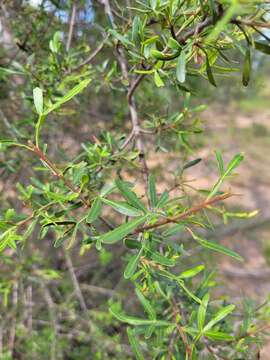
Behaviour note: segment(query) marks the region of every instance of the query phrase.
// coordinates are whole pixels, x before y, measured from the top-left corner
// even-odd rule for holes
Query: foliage
[[[269,55],[269,39],[263,31],[268,27],[269,5],[263,1],[234,0],[204,1],[155,0],[120,3],[104,0],[93,3],[90,14],[88,1],[42,1],[38,7],[26,2],[19,8],[19,19],[14,18],[14,35],[26,54],[0,68],[1,81],[14,91],[14,83],[20,90],[17,94],[23,120],[13,122],[1,142],[3,180],[15,173],[24,174],[23,181],[17,184],[18,197],[22,205],[19,210],[5,206],[1,219],[0,251],[7,270],[13,267],[11,256],[16,264],[14,274],[9,270],[1,282],[3,305],[17,309],[18,283],[38,285],[46,305],[50,319],[40,331],[31,324],[21,325],[12,315],[12,328],[17,334],[18,344],[7,348],[7,359],[17,354],[31,354],[36,358],[67,359],[89,358],[89,350],[92,359],[132,358],[131,349],[136,359],[214,359],[218,358],[253,359],[259,350],[269,316],[269,305],[266,301],[262,306],[246,301],[239,319],[234,317],[236,305],[229,297],[216,298],[215,291],[216,284],[210,262],[196,256],[197,251],[229,256],[236,261],[243,261],[242,255],[203,235],[221,219],[225,222],[232,217],[250,217],[255,213],[237,213],[227,210],[222,202],[235,195],[225,186],[244,158],[242,153],[237,154],[226,163],[221,153],[216,150],[217,178],[210,188],[192,188],[186,179],[196,166],[202,166],[201,159],[194,156],[203,130],[198,115],[205,107],[193,104],[199,79],[204,78],[203,86],[216,87],[231,73],[242,72],[238,79],[247,87],[252,76],[252,59],[256,51]],[[121,248],[126,263],[122,271],[123,281],[132,283],[140,307],[133,308],[131,314],[115,294],[109,302],[109,311],[90,311],[86,303],[69,254],[72,248],[83,254],[98,251],[101,267],[116,262]],[[79,119],[97,102],[102,107],[110,106],[111,116],[101,132],[91,124],[88,135],[79,150],[64,153],[59,165],[53,159],[62,148],[65,137],[57,138],[58,130],[65,132],[65,122],[75,117]],[[60,271],[36,265],[42,258],[30,244],[37,238],[58,254],[64,255],[80,308],[62,299],[63,307],[68,307],[68,316],[58,325],[54,296],[59,300],[67,284]],[[167,177],[167,165],[165,160],[160,175],[147,166],[154,150],[159,153],[174,152],[178,166],[174,169],[172,186],[162,191],[161,177]],[[19,22],[22,17],[34,13],[34,29],[47,30],[42,43],[33,30],[24,40]],[[60,326],[71,329],[78,316],[82,326],[79,335],[69,330],[79,344],[71,347],[67,338],[62,341]],[[49,281],[62,283],[53,297],[48,287]],[[89,30],[79,26],[81,20],[88,22],[94,36],[90,37]],[[233,53],[243,60],[240,67],[230,59]],[[124,326],[127,332],[126,338],[118,339]],[[111,335],[106,327],[119,329]],[[130,346],[119,346],[128,339]],[[14,8],[4,9],[12,15]]]

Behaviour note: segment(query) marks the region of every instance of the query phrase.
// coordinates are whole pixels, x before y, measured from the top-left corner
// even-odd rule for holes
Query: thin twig
[[[67,267],[72,281],[75,292],[75,293],[80,304],[80,306],[84,313],[87,319],[90,321],[88,309],[87,305],[81,290],[80,285],[75,272],[72,260],[67,250],[64,250],[64,254]]]
[[[68,40],[67,38],[66,51],[68,52],[70,49],[73,35],[74,31],[76,15],[77,11],[77,5],[76,1],[73,1],[72,11],[71,13],[69,25]]]
[[[51,348],[51,353],[50,351],[51,356],[50,359],[52,360],[56,360],[57,354],[57,341],[58,333],[57,316],[55,306],[55,304],[48,288],[45,283],[43,281],[40,283],[44,298],[46,303],[47,303],[48,308],[51,322],[54,333],[52,337]]]
[[[8,344],[8,348],[11,355],[12,356],[13,354],[15,342],[16,332],[17,315],[18,301],[18,291],[19,289],[17,280],[15,280],[13,286],[12,296],[12,300],[13,312],[10,326],[10,330]]]
[[[81,63],[76,67],[70,70],[70,72],[77,71],[79,70],[86,65],[92,62],[93,60],[99,53],[103,48],[105,44],[109,37],[108,33],[106,36],[95,50]]]
[[[178,321],[177,316],[179,313],[178,308],[177,310],[177,305],[173,300],[173,314],[175,322],[175,325],[178,332],[182,340],[185,347],[186,352],[189,360],[192,356],[190,345],[189,345],[187,337],[184,331],[180,325],[179,325]]]
[[[138,233],[152,229],[160,227],[167,224],[176,222],[184,219],[191,215],[200,211],[203,209],[207,208],[207,207],[216,203],[224,200],[230,197],[234,196],[235,195],[229,193],[225,193],[225,194],[217,196],[211,199],[199,204],[194,206],[180,214],[175,216],[166,218],[157,222],[158,223],[146,225],[139,228],[133,233]]]

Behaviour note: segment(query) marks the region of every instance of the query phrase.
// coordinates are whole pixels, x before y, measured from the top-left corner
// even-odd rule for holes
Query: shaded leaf
[[[99,216],[101,212],[102,207],[101,200],[98,196],[93,202],[90,210],[87,216],[86,221],[88,223],[93,223]]]
[[[256,50],[257,50],[265,54],[270,55],[270,44],[268,42],[264,41],[254,41],[254,43]]]
[[[156,191],[156,185],[154,176],[151,174],[150,173],[148,180],[148,190],[151,203],[152,207],[156,207],[157,203],[158,203],[158,199]]]
[[[250,78],[251,64],[251,59],[250,50],[248,47],[246,50],[243,67],[242,80],[242,82],[244,86],[248,86]]]

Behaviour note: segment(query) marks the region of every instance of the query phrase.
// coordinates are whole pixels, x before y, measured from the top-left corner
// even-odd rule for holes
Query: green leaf
[[[163,87],[165,85],[163,81],[158,72],[159,71],[155,71],[154,74],[154,80],[157,87]]]
[[[146,312],[151,320],[156,319],[156,312],[155,310],[149,301],[150,300],[147,300],[140,290],[137,288],[135,289],[136,293],[140,301]]]
[[[141,249],[142,245],[142,243],[141,242],[137,240],[131,239],[126,238],[124,241],[125,246],[130,249]]]
[[[136,15],[134,18],[132,25],[132,36],[131,36],[133,41],[136,42],[138,42],[140,39],[140,34],[141,24],[142,26],[139,16]]]
[[[231,304],[219,310],[213,318],[213,319],[209,321],[205,327],[203,329],[203,333],[207,332],[209,330],[216,324],[221,321],[221,320],[227,316],[235,309],[235,305]]]
[[[153,208],[156,207],[157,203],[158,203],[158,199],[156,191],[156,185],[154,176],[151,174],[150,173],[148,180],[148,190],[151,203],[151,205]]]
[[[91,79],[84,79],[86,80],[82,80],[79,84],[74,87],[65,95],[61,98],[54,104],[47,109],[42,115],[46,116],[47,115],[58,108],[62,105],[70,100],[85,89],[89,84],[91,81]]]
[[[206,71],[209,82],[214,86],[217,87],[212,71],[212,69],[209,62],[208,56],[206,53]]]
[[[169,195],[167,191],[164,191],[161,195],[156,206],[158,208],[162,208],[164,206],[167,201],[169,197]]]
[[[196,165],[200,162],[201,162],[202,159],[200,158],[196,158],[198,159],[195,159],[187,163],[183,166],[183,170],[187,169]]]
[[[175,260],[169,259],[165,256],[164,256],[157,252],[155,252],[151,255],[151,259],[155,262],[160,264],[161,265],[172,267],[176,265]]]
[[[33,94],[34,104],[37,112],[40,116],[43,112],[43,92],[41,88],[37,87],[33,89]]]
[[[255,49],[265,54],[270,55],[270,44],[268,42],[264,41],[254,41]]]
[[[164,231],[162,234],[164,237],[169,237],[174,235],[180,232],[182,232],[185,228],[184,224],[178,224],[176,225],[175,225]]]
[[[204,270],[205,266],[204,265],[200,265],[198,266],[197,266],[191,269],[185,271],[180,274],[179,277],[180,278],[184,279],[196,276],[199,273]]]
[[[115,182],[116,185],[119,190],[123,196],[128,202],[128,203],[136,208],[141,210],[144,212],[146,212],[147,211],[144,205],[133,191],[131,191],[127,185],[122,181],[117,179]]]
[[[210,12],[213,20],[213,24],[215,24],[217,19],[217,14],[215,6],[214,0],[208,0],[210,9]]]
[[[138,342],[137,338],[136,338],[134,330],[128,327],[127,330],[128,339],[131,346],[131,348],[137,360],[144,360],[144,357],[140,349],[139,350]]]
[[[87,224],[88,223],[93,223],[99,216],[101,212],[102,207],[101,200],[98,196],[93,202],[86,219]]]
[[[146,319],[129,316],[119,311],[112,306],[109,310],[112,315],[120,321],[131,325],[136,326],[153,325],[159,327],[163,327],[172,326],[173,324],[169,322],[161,320],[156,319],[150,320],[152,319]]]
[[[242,80],[242,82],[244,86],[248,86],[250,78],[251,64],[251,57],[250,50],[248,47],[246,50],[243,67]]]
[[[115,30],[114,29],[110,29],[109,31],[115,39],[116,39],[121,42],[124,46],[128,47],[129,46],[133,46],[133,44],[124,36],[119,33]]]
[[[143,249],[142,247],[139,252],[131,257],[125,269],[124,274],[124,278],[127,279],[131,278],[134,274],[135,273],[141,256]]]
[[[70,236],[70,240],[67,245],[66,248],[68,251],[71,247],[72,248],[75,243],[77,235],[79,224],[78,222],[74,227],[72,233],[71,238]]]
[[[206,312],[209,300],[209,295],[207,292],[202,299],[202,302],[199,307],[197,315],[197,322],[199,331],[201,332],[203,328],[205,321]]]
[[[58,108],[63,104],[69,101],[70,100],[79,93],[86,87],[87,87],[91,80],[90,79],[86,79],[84,80],[83,80],[76,86],[68,92],[65,96],[60,99],[54,104],[49,107],[45,112],[39,114],[39,116],[38,120],[36,124],[36,131],[35,136],[36,142],[36,146],[39,146],[39,141],[41,128],[45,120],[47,115]]]
[[[239,166],[239,165],[242,161],[244,158],[243,154],[238,154],[236,155],[235,155],[228,165],[226,169],[223,173],[219,180],[217,181],[207,198],[208,199],[209,199],[217,193],[220,187],[226,178],[227,177],[231,174],[234,169]]]
[[[167,46],[171,49],[176,51],[180,51],[181,50],[181,46],[178,42],[178,41],[171,37],[170,37],[168,41],[168,42]]]
[[[139,217],[129,222],[123,224],[113,230],[106,233],[100,236],[99,238],[102,243],[112,244],[117,242],[121,240],[127,235],[133,231],[140,225],[146,221],[149,215],[145,215],[141,217]]]
[[[24,73],[24,72],[17,70],[12,69],[3,67],[0,66],[0,74],[3,73],[1,74],[8,75],[17,75],[15,74],[23,75]]]
[[[204,336],[210,339],[218,341],[231,341],[235,339],[235,337],[223,332],[215,331],[206,331],[205,333],[204,331]]]
[[[176,68],[176,75],[177,79],[180,83],[184,83],[186,79],[186,55],[184,51],[181,51],[180,55],[178,58]]]
[[[180,53],[180,51],[178,51],[172,54],[165,54],[155,49],[152,49],[151,52],[151,56],[158,60],[167,61],[173,60],[174,59],[178,57]]]
[[[192,232],[192,235],[194,239],[195,240],[202,246],[205,248],[221,253],[229,256],[237,260],[242,261],[243,261],[243,258],[237,253],[221,245],[211,241],[211,242],[204,239],[198,236]]]
[[[102,201],[106,204],[110,206],[118,212],[124,215],[129,216],[140,216],[142,215],[142,211],[124,202],[114,201],[106,199],[103,198]]]
[[[218,163],[218,166],[220,175],[221,177],[224,173],[224,164],[221,152],[218,150],[216,150],[215,153],[216,159]]]

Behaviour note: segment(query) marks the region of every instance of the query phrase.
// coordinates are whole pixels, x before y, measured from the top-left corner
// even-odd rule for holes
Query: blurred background
[[[68,258],[61,250],[52,248],[50,239],[41,242],[34,233],[25,253],[14,254],[11,249],[1,255],[0,278],[1,317],[0,334],[0,351],[4,354],[4,340],[7,336],[16,359],[36,359],[46,359],[51,346],[48,338],[52,341],[56,331],[63,359],[91,359],[88,346],[91,335],[84,322],[86,312],[96,321],[95,341],[103,347],[94,359],[127,359],[130,355],[122,346],[121,326],[113,320],[106,310],[110,299],[121,297],[131,309],[134,305],[134,299],[126,297],[129,291],[124,280],[120,280],[125,258],[124,250],[120,248],[117,267],[114,256],[108,249],[99,253],[95,250],[80,255],[76,246]],[[270,64],[268,56],[254,52],[252,78],[248,87],[244,88],[241,83],[241,74],[236,71],[228,76],[217,76],[218,88],[210,87],[204,79],[193,79],[194,106],[204,104],[204,110],[197,115],[205,134],[189,154],[190,158],[202,158],[201,163],[187,172],[186,179],[192,186],[207,187],[215,181],[216,177],[214,150],[221,149],[227,161],[239,152],[244,152],[245,158],[238,171],[239,175],[231,180],[232,191],[240,195],[230,200],[230,205],[235,211],[258,212],[256,216],[247,219],[235,218],[226,226],[222,223],[215,232],[215,238],[241,254],[246,260],[240,265],[221,255],[217,264],[213,258],[213,268],[218,269],[219,293],[228,293],[233,297],[263,302],[270,290],[270,114]],[[49,44],[56,31],[67,33],[71,7],[60,1],[24,1],[2,0],[0,17],[0,138],[26,139],[33,130],[34,116],[30,106],[33,87],[38,85],[40,73],[57,72],[57,63],[50,58]],[[52,125],[45,128],[44,137],[56,162],[66,162],[79,153],[82,143],[92,140],[105,130],[129,132],[125,121],[128,111],[123,102],[124,95],[115,90],[110,79],[114,64],[106,60],[110,56],[109,49],[105,49],[94,62],[104,79],[104,86],[100,88],[92,87],[78,100],[67,107],[66,112],[56,119],[52,119]],[[37,161],[11,149],[7,152],[0,151],[0,209],[15,208],[18,213],[28,211],[18,195],[18,187],[31,186],[33,174],[29,162],[38,167]],[[83,58],[99,35],[98,25],[102,17],[90,1],[79,2],[73,47]],[[150,155],[149,166],[159,179],[160,187],[168,187],[179,162],[183,162],[181,147],[173,151],[156,152],[149,137],[144,135]],[[137,95],[144,98],[149,113],[157,114],[160,106],[161,113],[180,110],[184,100],[169,87],[157,89],[154,99],[149,84],[144,84],[143,91]],[[6,333],[7,325],[16,330],[16,335]],[[262,355],[264,359],[270,359],[267,346]],[[83,294],[82,299],[76,287],[77,279]],[[32,329],[30,336],[24,337],[28,328]],[[235,54],[235,65],[239,67],[239,60]],[[49,86],[52,79],[48,76],[46,80]],[[140,115],[143,119],[144,111],[140,108]],[[8,260],[16,257],[16,264]],[[73,61],[69,58],[56,61]],[[31,323],[27,322],[31,313]],[[21,71],[27,74],[21,77]]]

